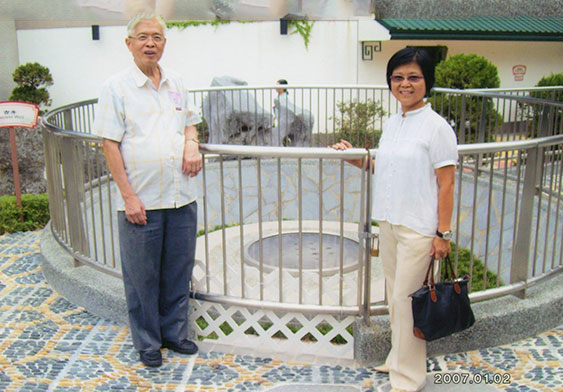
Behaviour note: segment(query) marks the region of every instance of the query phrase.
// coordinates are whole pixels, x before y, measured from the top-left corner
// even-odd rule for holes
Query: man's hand
[[[188,139],[185,143],[184,147],[182,172],[188,176],[193,177],[197,175],[202,167],[202,156],[199,150],[199,146],[198,142],[192,139]]]
[[[109,139],[103,138],[103,150],[106,157],[107,164],[112,174],[113,179],[117,185],[125,204],[125,214],[128,221],[134,224],[145,225],[147,221],[145,206],[135,193],[130,184],[126,174],[122,156],[120,149],[120,143]]]
[[[147,225],[147,219],[145,207],[141,200],[135,195],[125,198],[124,200],[125,206],[125,213],[126,219],[130,222],[134,224],[143,225]]]

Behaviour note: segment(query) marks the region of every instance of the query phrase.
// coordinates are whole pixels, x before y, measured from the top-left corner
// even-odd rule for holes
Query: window
[[[417,46],[411,45],[407,47],[420,48],[426,50],[432,57],[434,60],[434,64],[436,65],[443,60],[445,60],[447,55],[447,50],[448,50],[447,46]]]

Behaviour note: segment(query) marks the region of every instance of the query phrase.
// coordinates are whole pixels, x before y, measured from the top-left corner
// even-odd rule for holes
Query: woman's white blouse
[[[386,221],[392,224],[405,226],[425,236],[434,236],[438,225],[438,187],[435,169],[450,165],[457,165],[458,155],[456,136],[451,126],[427,104],[423,108],[407,112],[404,117],[401,112],[389,118],[384,127],[376,154],[374,174],[374,187],[372,217],[379,221]]]

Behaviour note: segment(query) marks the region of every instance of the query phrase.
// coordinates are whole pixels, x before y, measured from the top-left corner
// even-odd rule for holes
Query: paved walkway
[[[93,315],[81,308],[75,306],[52,290],[43,277],[40,266],[39,231],[0,236],[0,391],[187,391],[236,391],[307,392],[388,391],[390,387],[388,377],[374,372],[372,368],[294,362],[201,350],[197,356],[185,356],[163,349],[164,365],[157,369],[146,368],[139,362],[126,327]],[[442,391],[563,391],[563,325],[536,337],[508,345],[471,352],[429,358],[427,363],[429,374],[425,392]]]

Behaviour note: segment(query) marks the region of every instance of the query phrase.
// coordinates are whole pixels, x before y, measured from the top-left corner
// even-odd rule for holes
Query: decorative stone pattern
[[[375,373],[373,369],[356,367],[350,364],[320,364],[321,360],[310,363],[256,356],[211,351],[202,343],[202,351],[196,356],[186,356],[163,350],[165,364],[159,369],[150,369],[143,366],[133,348],[127,327],[99,318],[72,304],[49,288],[41,273],[38,231],[0,236],[0,391],[35,391],[61,392],[102,391],[265,391],[269,390],[300,391],[305,387],[311,390],[334,390],[385,391],[390,389],[388,376]],[[488,384],[487,388],[509,391],[554,391],[563,389],[563,325],[556,329],[517,343],[483,350],[431,358],[427,361],[429,390],[436,375],[455,372],[492,378],[495,374],[509,374],[510,384]],[[443,390],[444,385],[436,386],[434,390]],[[476,391],[486,385],[474,385]]]

